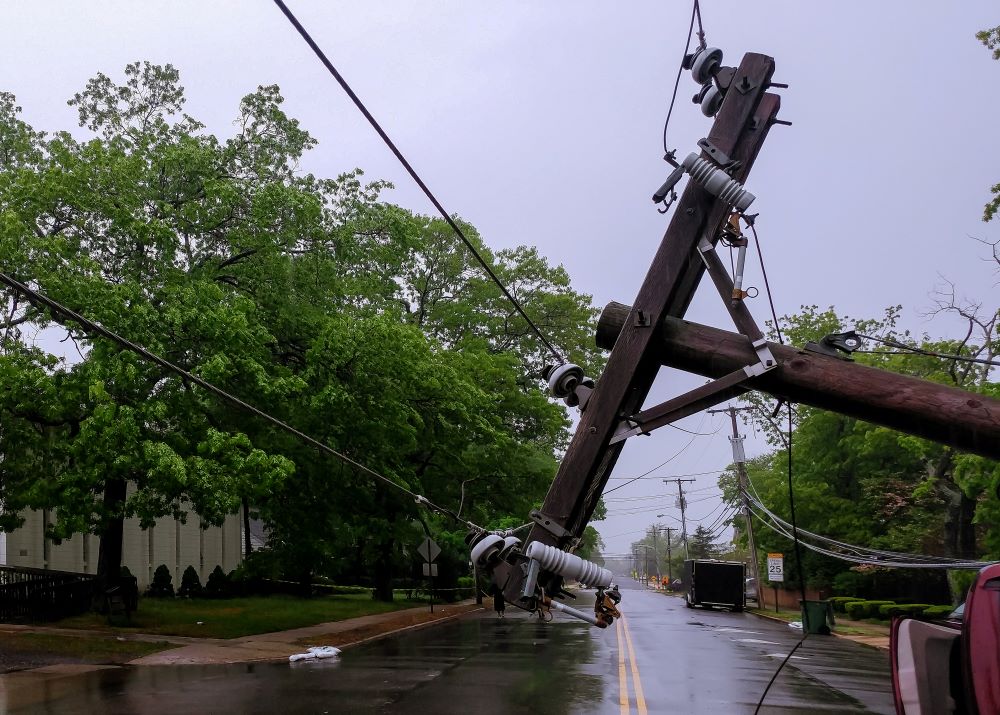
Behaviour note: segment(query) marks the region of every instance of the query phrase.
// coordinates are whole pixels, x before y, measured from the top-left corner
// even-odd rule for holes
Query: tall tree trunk
[[[374,595],[376,600],[387,602],[392,602],[393,598],[392,579],[392,567],[394,544],[394,540],[390,538],[380,544],[377,558],[374,567]]]
[[[104,595],[106,590],[119,584],[122,560],[123,544],[123,522],[122,509],[126,496],[127,482],[123,479],[112,479],[105,482],[104,507],[107,513],[100,531],[99,551],[94,606],[98,610],[104,609]]]
[[[978,500],[969,498],[963,491],[960,497],[958,508],[957,551],[960,558],[971,559],[978,558],[974,519]]]

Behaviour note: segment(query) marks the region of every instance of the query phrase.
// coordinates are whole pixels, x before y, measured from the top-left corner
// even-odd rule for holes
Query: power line
[[[986,365],[992,367],[1000,367],[1000,362],[993,360],[930,351],[914,346],[907,345],[891,339],[885,339],[858,333],[858,337],[887,345],[903,352],[875,351],[855,351],[871,354],[899,355],[909,353],[944,359],[967,362]]]
[[[668,111],[663,128],[663,148],[665,153],[669,153],[667,138],[667,132],[678,91],[680,81],[684,68],[684,63],[689,53],[694,25],[697,20],[698,28],[699,48],[706,49],[705,34],[701,14],[699,0],[694,0],[692,7],[691,16],[685,47],[678,69]]]
[[[609,494],[647,476],[653,472],[661,468],[675,459],[683,453],[695,440],[699,435],[695,434],[679,451],[663,462],[644,473],[625,482],[603,493],[605,495]]]
[[[779,343],[784,343],[772,295],[758,236],[755,225],[755,221],[750,221],[748,224],[753,234],[766,291],[774,324],[775,331],[777,335]]]
[[[788,435],[786,443],[787,461],[787,480],[793,543],[796,567],[798,571],[800,592],[801,599],[804,604],[807,599],[806,595],[805,580],[796,516],[794,496],[792,443],[793,439],[793,409],[791,403],[787,403],[788,425]],[[803,644],[809,634],[808,613],[803,610],[803,635],[778,667],[762,694],[755,709],[755,715],[757,715],[770,688],[795,651]],[[761,264],[763,269],[763,258]]]
[[[457,522],[474,529],[481,529],[471,522],[463,519],[454,512],[438,505],[370,468],[231,394],[141,346],[136,344],[37,291],[5,273],[0,272],[0,282],[26,297],[32,303],[49,309],[53,313],[78,324],[89,332],[99,335],[172,373],[177,374],[185,380],[197,385],[216,396],[292,435],[323,453],[334,457],[363,473],[413,498],[417,504],[449,517]]]
[[[282,0],[273,0],[277,6],[364,116],[404,168],[475,258],[480,265],[529,326],[542,343],[559,363],[566,363],[562,355],[545,336],[524,310],[520,304],[499,278],[489,264],[480,254],[457,223],[438,200],[358,96],[304,27]]]
[[[799,533],[816,540],[830,545],[831,548],[819,547],[806,541],[802,542],[806,547],[828,556],[852,562],[903,568],[953,568],[957,569],[980,568],[990,562],[964,559],[956,559],[875,549],[851,544],[810,532],[800,528]],[[778,516],[757,499],[746,493],[756,516],[775,532],[790,538],[787,529],[790,525]]]
[[[721,474],[728,470],[722,469],[724,470],[716,470],[694,473],[669,475],[668,477],[652,477],[642,476],[637,478],[621,477],[611,477],[610,480],[625,479],[629,480],[640,479],[652,479],[661,480],[665,478],[688,477],[692,477],[716,474]]]
[[[676,99],[683,70],[684,61],[689,52],[690,46],[695,20],[697,15],[700,28],[700,14],[698,8],[698,0],[695,0],[693,4],[690,23],[685,46],[684,53],[679,64],[669,108],[666,117],[663,129],[663,148],[665,153],[669,153],[667,138],[667,131]],[[699,34],[703,35],[703,31]]]

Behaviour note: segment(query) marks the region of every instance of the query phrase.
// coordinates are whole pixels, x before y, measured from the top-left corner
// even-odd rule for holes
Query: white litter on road
[[[341,653],[341,649],[331,646],[321,646],[317,647],[311,647],[304,653],[289,655],[289,662],[295,662],[305,660],[325,659],[335,657]]]
[[[789,627],[801,630],[803,626],[801,621],[793,621],[788,623]]]

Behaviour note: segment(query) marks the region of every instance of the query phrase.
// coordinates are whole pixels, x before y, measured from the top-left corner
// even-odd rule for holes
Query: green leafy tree
[[[993,59],[1000,60],[1000,26],[994,28],[983,30],[976,33],[976,37],[986,48],[992,52]],[[986,204],[984,209],[983,220],[988,221],[992,220],[1000,208],[1000,182],[989,188],[994,197]]]
[[[809,530],[851,543],[892,550],[972,559],[994,552],[997,537],[990,526],[996,510],[996,464],[979,457],[956,453],[953,449],[835,413],[797,405],[794,412],[793,477],[799,524]],[[786,338],[796,346],[855,326],[863,334],[882,336],[908,348],[855,354],[857,362],[971,390],[996,394],[996,383],[990,380],[990,366],[938,358],[916,352],[921,350],[991,359],[997,354],[996,314],[979,305],[956,302],[952,288],[937,292],[935,312],[949,312],[966,318],[969,328],[964,340],[933,340],[925,335],[918,338],[896,328],[900,308],[890,308],[879,320],[854,320],[812,306],[782,320]],[[787,460],[783,449],[749,461],[746,470],[763,503],[788,521]],[[803,563],[809,585],[828,587],[847,565],[806,551]],[[784,443],[786,426],[771,420],[761,395],[747,397],[756,408],[753,419],[775,447]],[[787,541],[765,530],[757,546],[787,552]],[[738,503],[735,472],[729,471],[720,481],[730,503]],[[788,561],[792,584],[799,578],[794,562]]]
[[[138,62],[127,67],[121,84],[100,73],[72,101],[89,136],[37,133],[21,119],[13,96],[0,94],[0,266],[89,317],[250,402],[259,405],[405,487],[484,524],[526,513],[544,494],[567,436],[567,414],[543,394],[539,377],[545,355],[526,327],[436,222],[381,201],[385,182],[362,183],[360,170],[326,180],[299,171],[300,159],[316,142],[283,109],[277,87],[261,87],[240,101],[234,137],[220,140],[183,111],[184,94],[175,68]],[[318,571],[373,577],[379,597],[388,599],[407,544],[424,532],[454,530],[455,526],[361,472],[329,459],[265,424],[7,291],[0,336],[0,471],[0,527],[17,528],[22,509],[54,509],[53,539],[87,531],[101,534],[100,574],[118,573],[123,518],[136,515],[147,526],[160,516],[197,514],[208,525],[243,506],[263,517],[281,570],[306,585]],[[564,347],[589,344],[594,314],[588,297],[573,292],[564,269],[551,267],[533,249],[517,248],[491,255],[498,273],[560,347],[596,375],[597,350]],[[38,329],[69,340],[77,356],[65,361],[31,342]]]

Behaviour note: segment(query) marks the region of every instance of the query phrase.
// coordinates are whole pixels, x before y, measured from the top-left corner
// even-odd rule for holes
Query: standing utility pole
[[[686,520],[685,516],[686,502],[684,497],[682,483],[685,482],[694,482],[694,479],[684,479],[676,478],[672,480],[666,479],[663,480],[666,485],[673,481],[677,483],[679,498],[679,503],[681,511],[681,519],[682,527],[681,531],[682,543],[684,547],[685,559],[689,559],[688,536],[686,529]]]
[[[737,470],[739,487],[743,505],[750,557],[751,576],[754,580],[758,604],[760,603],[759,591],[761,584],[759,577],[759,568],[748,495],[748,478],[745,467],[745,452],[743,446],[744,437],[739,435],[736,415],[738,411],[752,410],[748,407],[738,408],[731,406],[724,410],[708,410],[709,414],[722,413],[729,413],[733,434],[730,438],[733,454],[733,462]]]
[[[674,527],[664,527],[667,533],[668,567],[668,583],[671,587],[673,582],[672,573],[672,531],[677,529]]]
[[[654,560],[656,576],[658,581],[662,581],[661,576],[659,565],[659,561],[657,543],[657,536],[658,528],[655,524],[653,527],[653,542]]]

